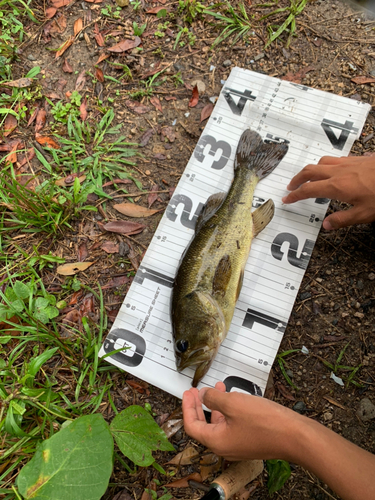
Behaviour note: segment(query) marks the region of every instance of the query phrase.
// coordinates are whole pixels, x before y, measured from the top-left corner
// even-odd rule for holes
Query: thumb
[[[323,221],[323,225],[324,229],[328,230],[332,230],[341,228],[349,226],[358,223],[364,222],[361,216],[360,209],[356,207],[351,208],[351,209],[343,211],[339,211],[334,213],[329,216]]]
[[[205,388],[200,391],[199,395],[200,401],[210,409],[218,411],[225,415],[226,415],[228,411],[231,406],[229,400],[231,398],[231,394],[215,389]]]

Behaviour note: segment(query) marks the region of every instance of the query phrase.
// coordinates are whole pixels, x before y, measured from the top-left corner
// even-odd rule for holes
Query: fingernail
[[[287,201],[285,200],[287,200],[287,196],[283,196],[285,197],[282,197],[281,201],[283,202],[281,203],[286,203],[287,205]]]
[[[205,392],[209,389],[206,387],[205,387],[201,389],[198,394],[199,400],[203,403],[204,396]]]
[[[329,220],[325,219],[323,222],[323,228],[327,230],[332,230],[335,228],[332,225]]]

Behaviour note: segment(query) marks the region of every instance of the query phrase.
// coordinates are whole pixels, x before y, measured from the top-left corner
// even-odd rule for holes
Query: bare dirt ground
[[[160,5],[175,13],[177,23],[184,24],[177,12],[178,2],[148,3],[136,13],[131,5],[122,8],[119,20],[103,15],[102,10],[106,4],[116,9],[116,3],[105,0],[101,3],[73,2],[37,28],[29,26],[33,39],[23,44],[21,58],[13,70],[21,76],[36,65],[42,68],[40,80],[44,94],[56,102],[75,90],[88,97],[88,119],[94,122],[99,115],[97,100],[113,107],[118,122],[129,140],[143,144],[142,155],[133,171],[145,191],[160,190],[151,207],[162,211],[150,217],[136,220],[146,226],[143,232],[130,238],[122,237],[103,231],[101,223],[123,218],[111,206],[127,200],[126,195],[110,201],[97,214],[87,213],[75,223],[74,230],[59,240],[41,240],[40,254],[51,252],[73,262],[79,260],[84,245],[90,260],[96,262],[79,278],[90,286],[98,282],[105,288],[105,308],[110,319],[114,319],[141,258],[206,123],[200,121],[202,109],[221,91],[221,80],[226,79],[234,66],[300,82],[306,85],[373,104],[375,83],[358,84],[351,81],[355,76],[375,77],[375,22],[342,3],[329,0],[310,2],[297,19],[297,34],[287,49],[283,37],[265,50],[267,34],[266,21],[256,22],[263,10],[254,2],[248,2],[248,11],[254,13],[255,35],[232,46],[226,42],[211,52],[210,47],[218,35],[216,28],[198,18],[190,25],[196,41],[174,49],[176,31],[173,26],[160,27],[165,21],[145,12]],[[372,227],[363,225],[329,233],[321,230],[279,351],[307,347],[311,353],[307,356],[297,352],[285,358],[289,375],[298,390],[288,385],[277,364],[273,368],[268,397],[315,419],[367,450],[374,452],[375,420],[364,421],[357,413],[365,397],[375,403],[375,268],[374,263],[375,233]],[[128,405],[149,402],[160,424],[172,418],[180,419],[179,400],[126,374],[117,373],[112,398],[119,411]],[[139,499],[155,476],[164,484],[168,481],[151,468],[141,469],[130,477],[116,461],[110,488],[104,498]],[[315,477],[294,465],[292,476],[275,498],[285,500],[338,498]],[[141,25],[147,21],[147,28],[141,37],[143,51],[132,50],[120,53],[109,53],[107,48],[126,38],[132,39],[132,21]],[[335,364],[341,352],[348,344],[340,364],[357,369],[352,382],[342,388],[330,378],[331,370],[324,362]],[[165,83],[154,88],[152,96],[160,99],[153,104],[149,97],[130,98],[128,93],[144,88],[141,81],[164,68]],[[371,111],[360,140],[355,143],[353,154],[372,154],[375,144],[373,129],[375,114]],[[200,470],[199,462],[180,467],[164,465],[174,454],[157,456],[157,461],[168,470],[175,470],[177,479]],[[74,22],[82,18],[85,28],[66,52],[56,60],[55,50],[72,35]],[[127,64],[134,78],[122,81],[120,85],[101,76],[119,77],[119,70],[110,65],[111,61]],[[251,499],[262,500],[268,497],[265,474],[252,487]],[[177,451],[185,449],[191,442],[181,428],[171,439]],[[171,491],[176,498],[199,498],[203,492],[190,488],[176,488]],[[189,108],[194,79],[205,83],[196,107]],[[61,287],[65,279],[49,271],[44,271],[45,286]],[[106,400],[100,410],[108,420],[114,416],[110,405]],[[134,202],[146,207],[151,200],[148,195],[134,196]],[[118,251],[107,254],[101,247],[105,241],[111,241]],[[116,288],[106,288],[114,277],[121,278]],[[33,141],[31,129],[21,131],[26,140]],[[336,374],[346,379],[351,370],[338,369]],[[140,192],[136,185],[128,185],[129,194]],[[333,200],[330,211],[342,208]],[[26,251],[33,242],[21,240]],[[49,134],[49,115],[43,134]],[[65,59],[73,72],[64,71]],[[104,45],[98,43],[100,33],[105,39]],[[112,195],[115,188],[108,186],[105,190]],[[103,54],[110,56],[97,63]],[[50,104],[43,100],[47,113]],[[204,448],[194,443],[202,453]]]

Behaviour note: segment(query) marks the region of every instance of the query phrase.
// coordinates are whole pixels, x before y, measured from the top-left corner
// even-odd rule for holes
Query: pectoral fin
[[[206,223],[210,218],[214,216],[214,215],[220,207],[225,199],[228,193],[215,193],[208,198],[197,220],[195,230],[196,234],[200,230],[204,223]]]
[[[229,255],[224,255],[221,259],[216,268],[213,280],[212,289],[213,296],[217,295],[224,296],[228,287],[232,272],[231,261]]]
[[[252,213],[253,221],[253,234],[255,238],[268,224],[272,220],[274,213],[275,206],[273,201],[270,199]]]

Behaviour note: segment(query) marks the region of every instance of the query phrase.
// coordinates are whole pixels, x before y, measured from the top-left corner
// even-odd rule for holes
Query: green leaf
[[[152,455],[152,451],[158,450],[167,451],[174,451],[174,447],[169,442],[165,434],[145,409],[137,405],[133,405],[125,409],[114,418],[110,426],[111,431],[122,453],[129,458],[136,464],[144,467],[151,465],[154,461]]]
[[[277,459],[271,460],[266,460],[266,464],[269,477],[267,484],[268,490],[270,495],[282,488],[287,480],[291,476],[291,471],[289,463],[283,460]]]
[[[29,298],[32,292],[32,288],[24,283],[20,281],[16,280],[13,286],[13,290],[18,298],[25,299]]]
[[[32,376],[35,377],[35,376],[44,363],[46,363],[56,352],[59,348],[58,347],[54,348],[45,350],[42,354],[31,360],[27,369],[27,374]]]
[[[17,484],[20,494],[26,499],[37,499],[60,500],[65,497],[71,500],[99,500],[106,491],[113,466],[113,440],[108,427],[101,414],[93,414],[79,418],[50,438],[41,443],[30,462],[23,467],[17,479]]]
[[[26,78],[34,78],[39,74],[41,70],[40,66],[37,66],[33,68],[27,73]]]

